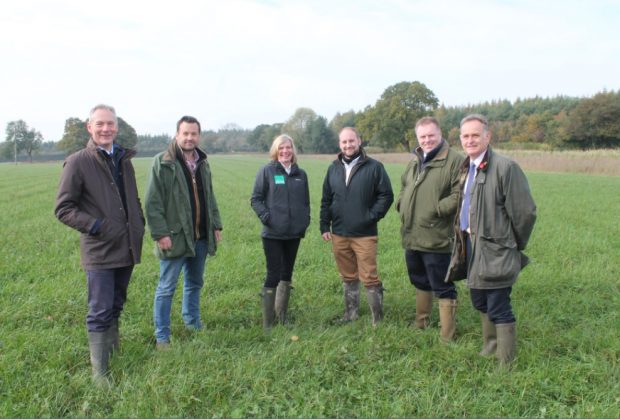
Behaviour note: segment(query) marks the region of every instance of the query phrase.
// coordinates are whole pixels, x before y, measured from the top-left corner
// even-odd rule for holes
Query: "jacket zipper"
[[[198,191],[195,172],[194,174],[193,172],[192,177],[193,193],[194,197],[196,212],[195,210],[196,215],[195,222],[195,239],[198,240],[199,238],[199,224],[201,217],[200,208],[200,204],[198,195]]]

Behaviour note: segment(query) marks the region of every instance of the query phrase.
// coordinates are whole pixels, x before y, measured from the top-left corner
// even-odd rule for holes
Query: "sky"
[[[218,130],[231,123],[251,130],[258,125],[285,122],[300,107],[308,107],[330,120],[337,114],[374,105],[386,88],[402,81],[418,81],[426,85],[445,106],[458,106],[495,100],[564,95],[582,97],[620,88],[620,1],[545,0],[379,0],[232,0],[118,1],[93,2],[80,0],[22,0],[1,2],[0,9],[0,141],[4,141],[7,122],[21,120],[42,134],[45,141],[60,141],[67,118],[87,119],[90,109],[101,102],[115,107],[118,115],[135,128],[138,134],[174,134],[176,121],[183,115],[197,116],[204,129]]]

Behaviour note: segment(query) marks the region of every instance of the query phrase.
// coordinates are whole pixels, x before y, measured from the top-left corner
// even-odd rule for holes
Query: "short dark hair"
[[[181,123],[186,123],[190,124],[194,123],[198,125],[199,130],[199,134],[201,131],[201,127],[200,123],[195,117],[189,116],[182,116],[177,123],[176,127],[176,131],[178,134],[180,127]]]

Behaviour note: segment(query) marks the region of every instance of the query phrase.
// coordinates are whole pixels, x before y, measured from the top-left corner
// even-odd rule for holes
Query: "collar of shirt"
[[[353,160],[349,163],[346,163],[343,158],[342,162],[348,170],[354,166],[356,165],[359,160],[361,156],[359,156]]]
[[[97,149],[104,151],[109,157],[113,156],[115,149],[115,145],[113,142],[111,151],[106,150],[106,149],[101,146],[97,146]]]
[[[292,163],[287,166],[283,164],[283,163],[279,161],[279,163],[286,172],[286,173],[290,175],[291,170],[292,166]]]
[[[485,152],[481,153],[473,162],[477,168],[479,167],[486,154],[486,150]],[[470,164],[472,163],[470,160]]]
[[[352,169],[357,163],[359,160],[361,156],[359,156],[353,160],[349,163],[345,163],[344,158],[342,161],[344,165],[345,169],[345,183],[347,186],[349,182]]]
[[[191,173],[195,173],[197,164],[197,162],[199,158],[198,152],[194,149],[190,159],[186,159],[188,158],[183,154],[187,167],[193,172]]]

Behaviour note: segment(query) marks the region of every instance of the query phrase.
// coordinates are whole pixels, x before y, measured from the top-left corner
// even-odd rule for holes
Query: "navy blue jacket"
[[[283,166],[277,161],[272,161],[260,169],[257,174],[251,199],[251,206],[263,224],[262,237],[273,239],[285,240],[299,238],[303,238],[310,221],[310,202],[308,182],[306,173],[295,164],[291,166],[290,175],[286,172]]]
[[[378,233],[377,222],[386,215],[394,199],[391,183],[387,173],[381,163],[371,158],[362,150],[361,156],[351,172],[348,185],[345,184],[345,167],[341,160],[341,153],[329,168],[324,181],[320,215],[320,225],[321,233],[330,232],[339,236],[352,237],[359,237],[376,236]]]

